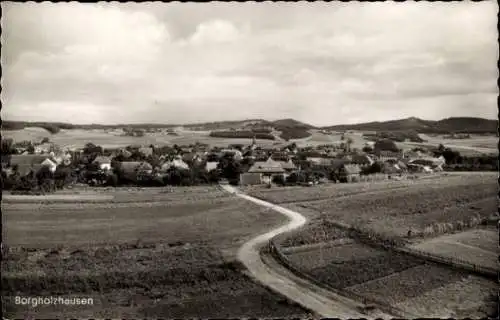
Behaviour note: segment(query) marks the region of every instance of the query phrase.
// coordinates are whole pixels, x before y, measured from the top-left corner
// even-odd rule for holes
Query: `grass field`
[[[113,192],[115,202],[72,205],[68,203],[3,203],[4,244],[9,250],[2,260],[2,289],[7,302],[4,306],[5,314],[18,318],[30,315],[38,317],[54,317],[62,312],[69,317],[124,317],[143,318],[148,317],[181,318],[204,316],[211,317],[308,317],[306,311],[255,283],[244,275],[242,266],[235,262],[235,254],[239,246],[246,240],[284,222],[280,215],[231,196],[222,196],[218,189],[191,191],[186,188],[173,191],[158,188],[151,191],[138,191],[130,199],[124,189]],[[11,298],[16,295],[35,296],[52,295],[94,297],[95,303],[91,308],[80,306],[46,306],[35,309],[25,306],[14,305]],[[146,203],[150,199],[154,199],[153,205]]]
[[[479,222],[479,218],[488,216],[497,211],[497,203],[496,199],[497,185],[496,180],[480,175],[453,175],[438,179],[413,183],[397,182],[407,186],[402,188],[394,184],[378,184],[378,191],[375,183],[371,187],[374,192],[369,192],[360,183],[356,194],[355,186],[350,190],[342,186],[336,190],[335,185],[324,188],[318,188],[318,198],[331,194],[327,199],[308,201],[293,204],[296,209],[302,207],[307,209],[306,213],[312,218],[311,223],[301,232],[306,233],[314,233],[311,228],[316,224],[322,224],[326,221],[330,221],[356,227],[362,230],[369,230],[386,237],[405,237],[410,227],[414,236],[425,236],[424,232],[430,226],[436,226],[459,221],[464,221],[463,227]],[[277,199],[277,204],[284,199],[295,199],[299,202],[302,198],[298,191],[291,190],[264,194],[266,198]],[[318,215],[314,216],[311,212],[316,211]],[[314,188],[309,188],[310,192],[314,192]],[[348,193],[348,197],[339,198]]]
[[[197,142],[204,143],[214,146],[225,147],[229,144],[251,144],[251,139],[237,139],[219,138],[209,137],[209,131],[198,131],[180,130],[176,131],[177,135],[168,135],[166,131],[159,133],[146,133],[143,137],[121,136],[119,131],[91,130],[76,129],[70,130],[62,130],[55,134],[51,134],[43,128],[26,128],[21,130],[3,131],[2,134],[7,138],[11,138],[15,141],[22,141],[27,140],[40,142],[44,137],[48,137],[50,141],[63,147],[74,148],[83,147],[86,143],[91,142],[106,148],[115,148],[138,144],[143,145],[155,144],[156,145],[164,145],[169,144],[186,145],[193,144]],[[263,146],[272,145],[278,141],[257,139],[257,144]]]
[[[243,191],[255,197],[271,202],[279,204],[290,203],[298,203],[308,201],[313,201],[329,199],[333,197],[342,197],[367,192],[377,192],[381,191],[386,192],[389,190],[401,188],[407,188],[410,186],[429,185],[428,179],[415,180],[384,180],[369,182],[364,182],[344,184],[334,184],[334,183],[319,185],[307,188],[300,186],[280,187],[269,189],[262,187],[241,187]],[[464,177],[454,176],[449,180],[455,183],[459,183],[466,184]],[[437,182],[442,181],[441,175],[434,175],[435,179],[430,179]]]
[[[456,258],[474,264],[495,269],[498,268],[498,258],[500,251],[498,240],[498,230],[475,229],[455,234],[445,235],[424,241],[409,247],[412,248],[448,258]]]

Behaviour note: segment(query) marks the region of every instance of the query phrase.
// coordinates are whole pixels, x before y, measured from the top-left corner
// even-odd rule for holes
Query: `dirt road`
[[[317,287],[317,286],[302,279],[299,279],[286,269],[279,266],[270,267],[275,263],[264,263],[260,253],[260,249],[267,244],[270,239],[279,234],[293,230],[302,226],[306,223],[306,218],[296,212],[273,204],[241,193],[233,187],[228,185],[221,185],[222,188],[231,193],[235,194],[239,197],[274,210],[285,215],[290,219],[289,223],[285,225],[258,236],[245,243],[239,250],[238,254],[238,258],[247,268],[253,277],[263,284],[293,301],[314,312],[321,317],[354,318],[392,318],[393,316],[379,313],[370,315],[362,314],[355,309],[355,306],[360,304]]]

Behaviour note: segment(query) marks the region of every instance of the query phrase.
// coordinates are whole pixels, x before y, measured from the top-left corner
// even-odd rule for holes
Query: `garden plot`
[[[486,318],[497,307],[495,302],[490,303],[486,303],[490,296],[496,295],[498,290],[498,285],[493,281],[482,278],[469,275],[458,280],[426,292],[416,297],[404,300],[393,305],[413,314],[417,314],[423,317],[448,318],[470,318],[475,319]]]
[[[338,289],[341,289],[382,277],[423,264],[423,260],[407,255],[389,251],[374,249],[359,244],[355,246],[351,245],[347,245],[346,249],[338,248],[338,253],[333,250],[327,250],[328,254],[327,256],[324,250],[315,250],[308,253],[307,260],[303,259],[306,254],[300,253],[287,255],[293,265],[298,265],[299,270],[319,280],[325,284]]]
[[[306,270],[326,267],[332,264],[340,264],[354,260],[372,258],[382,254],[384,252],[356,243],[337,246],[324,246],[326,247],[317,246],[306,251],[291,251],[285,252],[286,255],[294,265],[303,270]]]
[[[458,272],[448,268],[432,264],[424,264],[369,281],[353,286],[344,289],[345,290],[365,297],[374,300],[382,300],[391,305],[395,305],[404,300],[417,297],[428,291],[438,288],[459,280],[467,276],[465,273]]]
[[[410,249],[414,249],[422,251],[447,258],[452,258],[461,260],[473,264],[479,265],[485,267],[498,269],[498,257],[499,253],[498,242],[498,233],[492,230],[471,230],[465,232],[449,235],[445,235],[416,244],[409,246]],[[496,240],[497,246],[493,245]]]

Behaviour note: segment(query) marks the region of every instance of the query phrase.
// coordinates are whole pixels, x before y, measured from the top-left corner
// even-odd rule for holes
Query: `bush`
[[[50,141],[48,137],[44,137],[41,141],[40,143],[42,144],[47,143],[51,142]]]

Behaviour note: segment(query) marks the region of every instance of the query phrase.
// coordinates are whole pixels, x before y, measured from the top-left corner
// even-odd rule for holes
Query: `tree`
[[[346,143],[347,150],[349,151],[351,150],[351,146],[353,142],[353,139],[350,137],[348,137]]]
[[[87,155],[91,154],[96,155],[101,155],[103,152],[103,150],[101,146],[98,146],[92,143],[86,143],[83,149],[83,154]]]
[[[238,180],[239,182],[239,177],[242,172],[241,164],[230,156],[229,155],[222,158],[217,167],[221,172],[223,177],[229,180],[230,181],[234,180]]]
[[[11,138],[3,139],[2,137],[1,144],[1,150],[2,154],[6,155],[13,154],[13,149],[14,151],[13,144],[13,139]]]
[[[373,151],[373,148],[369,146],[364,146],[362,149],[363,152],[368,153]]]
[[[378,140],[374,145],[374,149],[380,151],[388,151],[397,152],[400,150],[399,149],[395,143],[394,141],[387,139],[381,139],[383,140]]]

